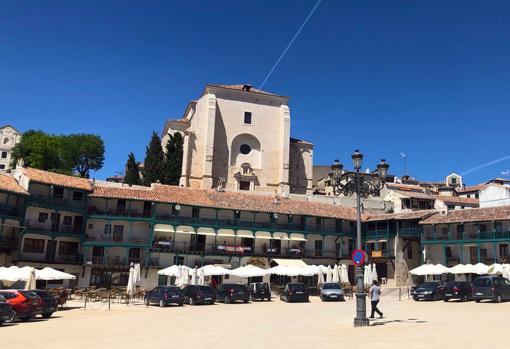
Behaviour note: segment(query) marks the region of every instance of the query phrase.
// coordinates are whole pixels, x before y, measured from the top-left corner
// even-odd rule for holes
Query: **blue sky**
[[[510,154],[509,138],[510,82],[510,1],[346,1],[324,0],[264,87],[268,91],[291,96],[292,135],[315,143],[315,164],[330,164],[336,157],[350,164],[349,154],[358,147],[366,154],[365,164],[372,167],[383,157],[391,164],[390,171],[398,175],[403,173],[402,151],[408,156],[408,173],[422,180],[439,180],[452,171],[459,173]],[[12,124],[23,132],[32,127],[53,133],[98,133],[106,142],[106,164],[94,177],[103,178],[123,169],[129,151],[142,161],[151,131],[161,132],[166,118],[180,118],[188,101],[198,97],[206,83],[252,83],[257,88],[313,6],[315,1],[11,1],[0,1],[0,124]],[[465,182],[474,183],[500,176],[510,165],[508,159],[466,175]]]

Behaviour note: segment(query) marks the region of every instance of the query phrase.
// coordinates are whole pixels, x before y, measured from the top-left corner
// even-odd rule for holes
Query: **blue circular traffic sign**
[[[360,249],[356,249],[358,250],[354,250],[352,254],[352,259],[353,263],[357,266],[364,264],[366,259],[366,255],[364,251]]]

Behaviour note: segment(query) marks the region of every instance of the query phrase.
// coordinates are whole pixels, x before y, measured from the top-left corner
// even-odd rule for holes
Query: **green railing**
[[[453,242],[458,241],[485,241],[506,240],[510,240],[510,231],[497,232],[496,230],[491,232],[473,232],[469,233],[463,232],[445,232],[447,233],[440,232],[423,234],[423,241],[440,241],[442,242],[449,241]]]
[[[415,236],[419,237],[421,236],[423,232],[423,228],[421,227],[409,227],[405,228],[399,228],[398,233],[399,236]]]

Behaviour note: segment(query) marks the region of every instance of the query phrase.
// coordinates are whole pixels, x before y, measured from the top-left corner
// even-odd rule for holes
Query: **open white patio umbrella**
[[[27,280],[26,281],[24,289],[27,290],[34,290],[37,288],[36,285],[36,272],[35,268],[30,268],[30,269]]]
[[[507,279],[510,280],[510,264],[504,264],[502,269],[502,277]]]
[[[324,284],[324,274],[322,268],[319,267],[318,270],[318,282],[317,286],[320,287]]]
[[[244,266],[234,269],[230,271],[230,275],[232,275],[237,276],[242,278],[257,277],[264,276],[268,274],[268,270],[249,264]]]
[[[462,264],[458,264],[453,267],[450,268],[449,272],[452,274],[465,274],[470,272],[468,271],[467,270],[466,265]]]
[[[159,271],[158,272],[159,275],[164,275],[169,276],[180,277],[181,275],[181,271],[183,268],[187,268],[190,269],[186,266],[173,265],[171,266],[166,268]]]
[[[495,263],[490,266],[489,265],[488,274],[495,275],[502,275],[503,271],[504,264]],[[452,267],[451,269],[453,269]]]
[[[421,276],[432,275],[441,275],[446,273],[450,273],[450,269],[440,264],[424,264],[420,266],[409,271],[410,274],[415,275]]]
[[[227,275],[231,273],[231,270],[224,268],[220,266],[212,265],[206,265],[202,267],[198,270],[203,270],[205,276],[222,276]]]
[[[372,282],[372,275],[371,268],[369,265],[365,265],[364,268],[364,286],[371,286]]]
[[[334,283],[338,283],[340,282],[339,271],[338,267],[336,264],[333,269],[332,282]]]
[[[41,270],[37,270],[36,273],[36,279],[39,280],[75,280],[77,276],[60,271],[54,269],[49,267],[46,267]]]
[[[372,281],[378,281],[378,277],[376,265],[375,263],[372,264],[371,277]]]

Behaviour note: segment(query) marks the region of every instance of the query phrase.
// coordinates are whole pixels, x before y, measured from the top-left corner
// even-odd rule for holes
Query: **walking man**
[[[374,313],[377,312],[381,319],[382,317],[383,319],[383,313],[377,308],[377,304],[379,303],[381,292],[380,288],[377,281],[375,279],[369,291],[369,294],[371,302],[371,314],[370,318],[373,319],[374,317]]]

